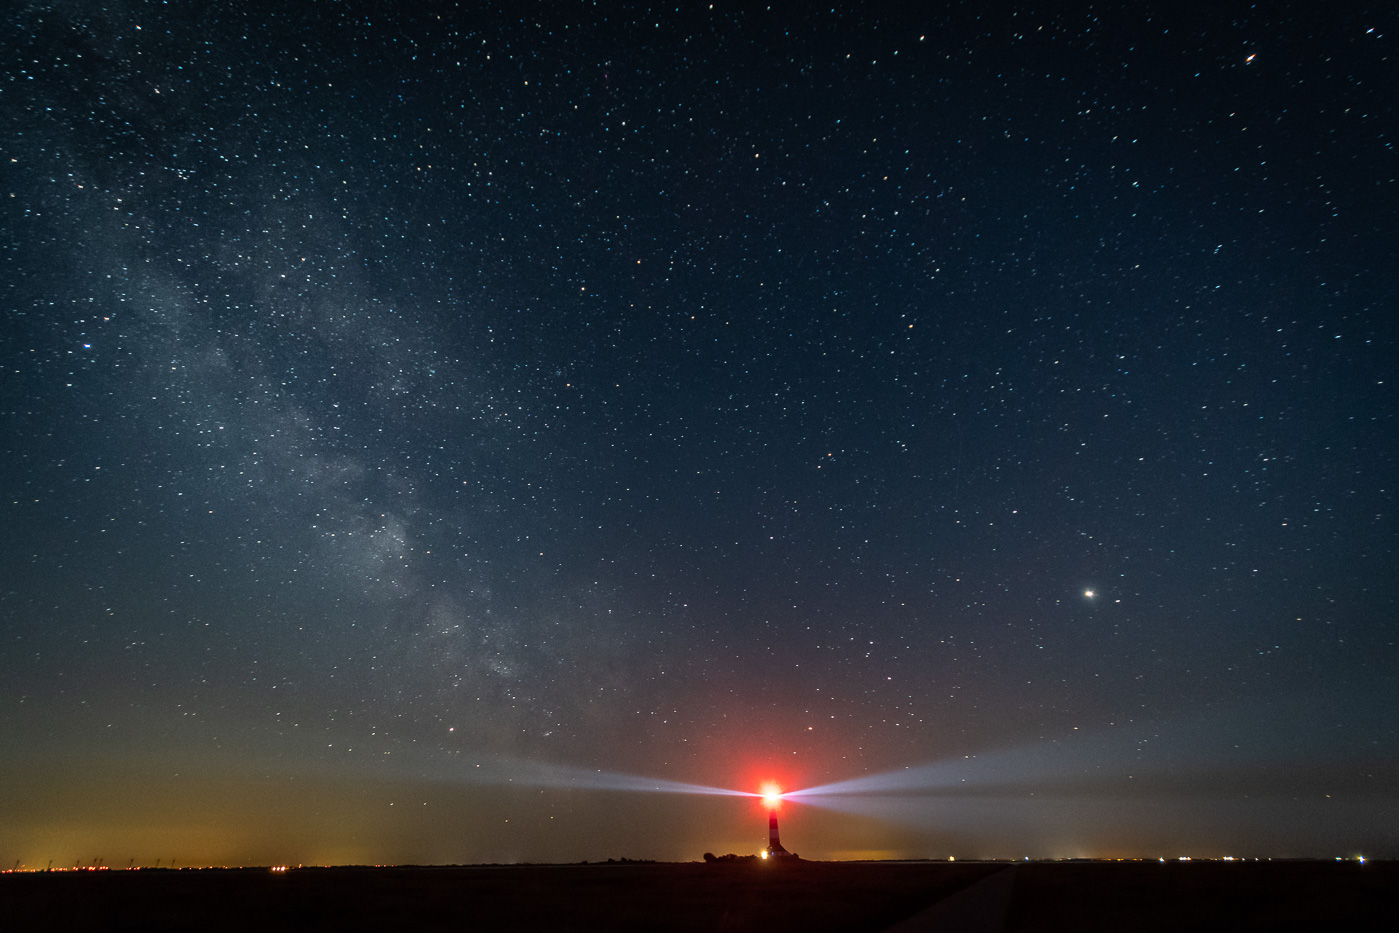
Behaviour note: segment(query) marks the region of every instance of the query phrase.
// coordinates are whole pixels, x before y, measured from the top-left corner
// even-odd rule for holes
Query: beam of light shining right
[[[1018,789],[1075,784],[1086,786],[1135,778],[1163,779],[1179,783],[1205,783],[1219,773],[1332,759],[1344,754],[1377,754],[1374,725],[1365,719],[1365,712],[1341,714],[1292,701],[1261,709],[1219,711],[1211,718],[1137,724],[1095,734],[1072,732],[1065,736],[979,755],[948,760],[786,792],[784,797],[814,805],[837,808],[834,798],[877,795],[887,797]],[[1345,730],[1336,725],[1337,719],[1348,720]]]
[[[1376,810],[1372,799],[1327,800],[1328,819],[1319,822],[1314,811],[1298,807],[1294,794],[1247,797],[1155,796],[1145,799],[1090,793],[1043,797],[1018,796],[840,795],[807,798],[803,803],[846,814],[878,820],[917,831],[960,834],[987,857],[1031,855],[1038,857],[1097,857],[1129,840],[1140,851],[1174,857],[1190,850],[1218,851],[1222,828],[1259,846],[1301,838],[1324,851],[1352,846],[1357,839],[1374,838]]]
[[[854,795],[898,795],[1045,784],[1108,779],[1165,768],[1178,759],[1170,754],[1170,742],[1159,742],[1159,732],[1147,739],[1125,732],[1066,738],[1010,748],[983,755],[967,756],[788,792],[786,796],[816,804],[815,798]]]

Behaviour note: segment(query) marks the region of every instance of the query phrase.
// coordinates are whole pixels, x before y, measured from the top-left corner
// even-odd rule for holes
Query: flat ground
[[[265,870],[63,872],[0,875],[0,925],[12,930],[159,931],[476,930],[623,931],[803,931],[881,931],[902,922],[904,930],[1111,931],[1387,929],[1399,910],[1399,863],[1272,862],[1246,863],[804,863],[794,864],[625,864],[546,866],[304,869],[275,874]]]

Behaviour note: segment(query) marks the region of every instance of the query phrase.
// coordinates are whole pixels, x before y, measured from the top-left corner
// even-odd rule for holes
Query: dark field
[[[361,930],[740,931],[879,931],[915,918],[905,929],[1040,931],[1127,930],[1131,931],[1393,929],[1399,888],[1399,862],[1144,863],[946,863],[654,864],[432,868],[305,869],[276,874],[263,870],[32,873],[0,875],[0,927],[11,930],[272,931]]]

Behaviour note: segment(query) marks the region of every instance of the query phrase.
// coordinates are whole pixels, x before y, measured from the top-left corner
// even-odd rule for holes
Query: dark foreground
[[[876,931],[887,930],[1117,931],[1386,929],[1399,911],[1399,863],[1390,862],[1128,863],[944,863],[656,864],[439,868],[302,869],[276,874],[263,870],[0,874],[0,926],[12,930],[165,931],[547,930],[552,931]]]

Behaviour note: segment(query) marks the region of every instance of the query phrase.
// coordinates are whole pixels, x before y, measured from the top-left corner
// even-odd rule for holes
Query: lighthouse
[[[780,840],[777,815],[777,808],[782,796],[781,792],[774,786],[770,785],[764,789],[762,796],[768,808],[769,838],[767,848],[763,850],[762,855],[763,859],[772,859],[795,858],[794,854],[787,851],[782,845]]]
[[[776,809],[770,809],[769,814],[769,839],[768,846],[764,853],[764,858],[777,858],[792,857],[792,853],[785,850],[780,841]]]

